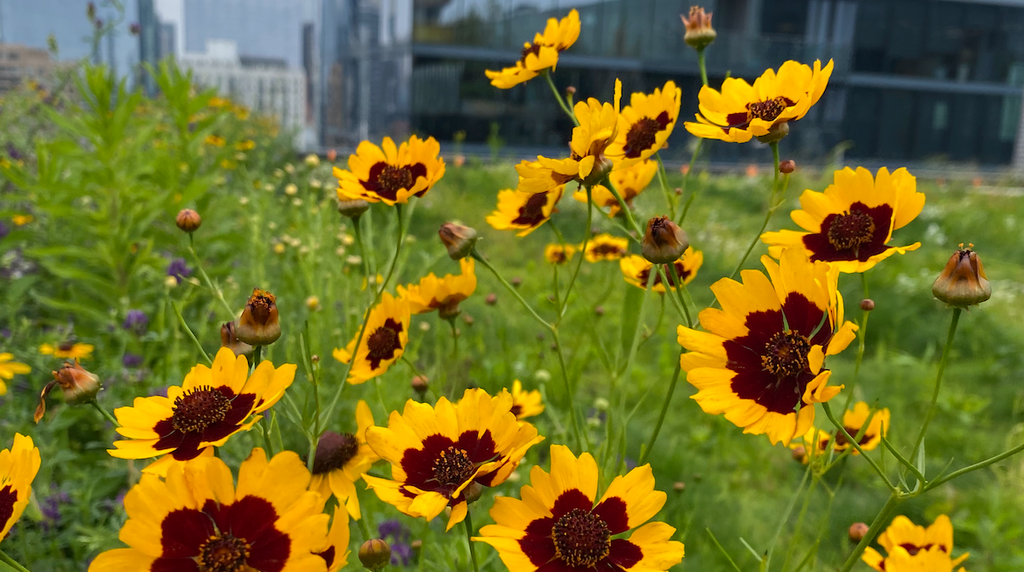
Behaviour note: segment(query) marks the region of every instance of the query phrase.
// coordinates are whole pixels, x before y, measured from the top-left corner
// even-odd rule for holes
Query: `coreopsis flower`
[[[633,201],[652,181],[658,170],[658,162],[648,159],[624,168],[614,168],[609,175],[609,182],[613,185],[627,206],[632,206]],[[620,203],[605,185],[599,184],[592,187],[591,196],[596,207],[609,207],[608,216],[613,217],[619,214],[621,207]],[[585,203],[587,199],[585,191],[581,189],[574,193],[573,197],[577,200]]]
[[[966,249],[961,244],[959,249],[951,256],[942,272],[933,284],[932,291],[933,295],[940,300],[952,306],[963,308],[986,301],[991,297],[991,287],[985,273],[981,260],[972,249],[973,245]]]
[[[73,404],[82,404],[94,399],[100,388],[99,377],[81,367],[76,359],[73,364],[65,362],[59,370],[52,372],[53,378],[43,389],[40,394],[40,400],[34,415],[34,420],[37,424],[45,414],[45,400],[50,391],[56,386],[60,386],[66,402]]]
[[[579,125],[573,128],[570,144],[571,160],[578,164],[577,180],[583,185],[590,186],[601,182],[613,168],[613,163],[607,152],[608,148],[615,140],[618,134],[621,93],[621,81],[616,78],[613,103],[603,103],[593,97],[576,103],[573,110]]]
[[[916,250],[920,243],[900,247],[888,245],[894,230],[904,227],[920,214],[925,202],[925,194],[916,191],[916,179],[903,167],[890,174],[883,166],[874,178],[867,169],[860,167],[855,171],[847,167],[834,173],[834,183],[827,187],[823,193],[807,190],[799,197],[802,209],[791,212],[791,218],[803,231],[784,230],[764,233],[761,240],[769,245],[769,253],[776,258],[784,247],[798,247],[804,249],[812,261],[828,261],[845,273],[864,272],[893,254]]]
[[[628,248],[629,242],[627,238],[614,236],[610,234],[604,233],[592,237],[587,243],[585,251],[585,257],[588,262],[609,261],[619,260],[628,254]]]
[[[524,391],[520,380],[514,380],[511,392],[513,403],[511,411],[516,417],[520,421],[529,417],[533,417],[541,414],[545,408],[540,390]]]
[[[328,515],[322,513],[323,501],[316,492],[306,491],[311,476],[295,452],[285,451],[268,460],[263,450],[257,447],[241,465],[236,487],[229,466],[216,457],[197,459],[169,467],[166,479],[150,474],[143,474],[140,482],[126,494],[124,504],[128,519],[121,531],[120,539],[130,547],[104,551],[89,566],[89,572],[117,572],[126,570],[219,572],[224,571],[328,571],[326,560],[321,554],[336,545],[328,538]]]
[[[37,473],[41,463],[39,451],[35,446],[31,437],[15,433],[12,448],[0,450],[0,542],[6,538],[12,527],[18,520],[29,503],[32,492],[31,485]]]
[[[360,384],[384,373],[396,361],[403,355],[408,341],[408,335],[411,313],[409,301],[401,297],[396,298],[386,291],[380,302],[369,311],[365,330],[356,351],[357,332],[345,348],[336,348],[332,354],[335,359],[346,364],[355,357],[356,362],[352,365],[347,382],[353,384]]]
[[[383,202],[388,205],[404,204],[413,196],[421,197],[433,187],[445,172],[445,161],[438,156],[440,149],[439,143],[432,137],[423,140],[414,135],[398,148],[390,137],[384,137],[381,148],[368,141],[360,142],[355,154],[349,156],[348,170],[336,167],[332,170],[339,183],[337,191],[339,200],[362,199],[372,203]]]
[[[220,332],[222,347],[230,349],[236,356],[241,355],[250,355],[253,350],[252,346],[239,340],[238,341],[235,322],[227,322],[222,324]]]
[[[347,565],[350,553],[349,546],[350,541],[349,514],[340,507],[336,507],[334,511],[328,534],[328,548],[324,551],[315,553],[323,559],[327,567],[327,572],[338,572]],[[321,497],[322,500],[327,497]]]
[[[518,190],[506,189],[499,192],[497,210],[486,217],[486,221],[494,228],[498,230],[517,230],[517,236],[524,237],[538,228],[550,218],[563,194],[564,184],[545,191],[533,192],[526,192]]]
[[[255,288],[235,326],[235,334],[238,340],[253,346],[264,346],[275,342],[281,334],[278,309],[276,305],[276,297],[268,291]]]
[[[644,465],[613,479],[601,497],[597,497],[599,477],[598,464],[588,452],[578,458],[564,445],[551,445],[551,473],[535,465],[530,472],[531,484],[521,487],[521,499],[503,496],[496,498],[490,513],[496,524],[484,526],[474,540],[492,545],[508,569],[515,572],[612,571],[663,572],[680,563],[684,555],[684,544],[671,540],[677,529],[662,522],[648,522],[665,504],[668,495],[655,489],[655,482],[650,465]]]
[[[866,402],[857,402],[852,410],[848,410],[844,413],[843,422],[844,428],[849,435],[856,438],[870,417],[870,423],[857,443],[863,451],[873,451],[881,443],[881,439],[887,434],[890,420],[890,412],[888,408],[879,409],[873,416],[870,406]],[[852,447],[845,436],[837,432],[835,436],[835,442],[834,447],[836,451],[843,451]],[[855,448],[851,454],[859,454]]]
[[[51,355],[56,358],[67,359],[88,359],[95,347],[90,344],[69,342],[63,342],[55,346],[47,343],[40,345],[39,350],[40,354],[45,355]]]
[[[928,572],[949,571],[955,566],[966,560],[969,555],[965,554],[951,561],[953,546],[953,526],[947,515],[941,515],[927,528],[914,524],[908,517],[900,515],[893,519],[889,527],[878,536],[877,541],[889,555],[884,557],[874,549],[868,546],[861,559],[875,570],[883,572],[899,572],[904,570]],[[913,567],[919,563],[937,561],[941,565],[935,568]],[[892,567],[889,560],[894,557],[901,567]],[[945,560],[935,557],[945,554]]]
[[[450,258],[454,260],[461,260],[471,255],[478,239],[476,229],[451,222],[447,222],[442,224],[438,232],[440,238],[447,250]]]
[[[655,264],[667,264],[678,260],[689,246],[688,237],[682,229],[666,216],[662,215],[649,219],[644,237],[642,241],[642,254],[644,258]]]
[[[368,445],[366,439],[366,431],[375,424],[372,413],[365,401],[361,400],[357,403],[356,412],[357,433],[356,434],[327,431],[321,436],[316,449],[310,485],[310,490],[318,491],[325,500],[333,495],[344,505],[348,515],[357,520],[362,518],[356,488],[356,484],[380,457]]]
[[[576,246],[569,244],[548,244],[545,248],[544,257],[547,262],[557,265],[563,265],[568,263],[574,256],[577,250]]]
[[[622,109],[618,119],[617,134],[614,141],[606,150],[606,154],[622,164],[616,165],[616,169],[623,168],[648,159],[665,145],[678,119],[681,101],[681,89],[672,81],[668,81],[663,88],[656,88],[652,94],[641,93],[632,93],[629,105]]]
[[[725,78],[720,92],[704,85],[699,92],[699,113],[695,115],[697,122],[688,122],[684,125],[690,133],[699,137],[741,143],[748,142],[753,136],[766,140],[788,132],[788,122],[801,119],[822,96],[833,70],[832,60],[822,69],[820,61],[815,61],[813,69],[806,65],[791,60],[784,63],[777,73],[771,69],[767,70],[751,85],[741,78]]]
[[[689,19],[685,16],[680,16],[685,28],[684,42],[700,52],[716,39],[717,33],[712,26],[712,12],[705,12],[704,8],[696,6],[691,6],[689,13]]]
[[[573,8],[566,17],[559,20],[552,18],[548,19],[544,32],[535,34],[533,42],[525,42],[519,59],[511,66],[498,71],[485,70],[485,73],[492,85],[501,89],[507,89],[534,78],[542,72],[556,67],[559,54],[573,45],[579,37],[581,25],[578,12]]]
[[[220,147],[224,147],[227,141],[222,137],[214,134],[210,134],[204,139],[204,143],[211,146]]]
[[[621,271],[626,282],[642,289],[646,289],[648,280],[651,272],[655,272],[652,287],[653,291],[663,293],[667,291],[660,274],[654,264],[643,257],[638,255],[631,255],[623,258],[619,261]],[[673,262],[676,272],[683,285],[688,284],[694,280],[703,262],[703,253],[688,247],[680,258]],[[670,272],[666,268],[666,278],[671,289],[675,290],[677,286]]]
[[[793,458],[806,465],[813,459],[827,453],[832,439],[832,435],[825,431],[812,427],[800,439],[800,441],[794,440],[790,442],[789,447],[792,451]]]
[[[954,559],[937,547],[917,552],[913,554],[908,550],[900,546],[895,546],[881,564],[886,572],[953,572],[959,561]],[[965,568],[960,567],[957,572],[967,572]]]
[[[477,278],[475,272],[475,261],[471,258],[464,258],[460,260],[461,275],[446,274],[443,278],[438,278],[432,273],[421,279],[419,283],[406,286],[398,286],[397,291],[399,296],[407,300],[412,314],[421,314],[438,310],[442,318],[457,316],[459,312],[458,306],[475,291],[477,284]]]
[[[190,234],[198,230],[202,223],[202,218],[194,209],[182,209],[176,216],[175,222],[177,227],[182,231]]]
[[[742,284],[726,277],[711,286],[722,309],[707,308],[698,315],[704,331],[678,327],[678,343],[690,352],[681,356],[681,367],[687,374],[687,380],[699,390],[693,397],[707,414],[722,414],[746,433],[766,434],[773,444],[781,442],[787,445],[814,425],[814,403],[826,402],[837,395],[843,387],[828,386],[831,371],[823,367],[826,356],[838,354],[854,339],[857,326],[844,320],[842,296],[837,291],[838,271],[825,262],[811,262],[801,249],[790,248],[783,251],[778,263],[766,255],[761,259],[769,275],[753,270],[742,270]]]
[[[31,367],[22,363],[12,361],[14,357],[12,353],[0,353],[0,396],[7,394],[7,387],[3,380],[11,380],[15,374],[26,374],[31,372]]]
[[[468,389],[461,400],[454,405],[442,395],[435,406],[408,400],[402,413],[392,412],[387,427],[372,427],[367,432],[367,440],[374,451],[391,464],[391,480],[367,475],[363,478],[381,500],[392,505],[407,515],[432,520],[448,507],[453,508],[447,524],[448,530],[466,517],[468,506],[465,494],[470,485],[495,486],[505,481],[531,446],[542,440],[533,424],[519,422],[511,410],[514,404],[511,394],[504,390],[494,398],[481,389]]]
[[[249,363],[243,355],[236,356],[229,348],[220,348],[211,367],[197,363],[185,377],[181,386],[169,386],[166,396],[137,397],[131,407],[121,407],[114,411],[120,425],[116,430],[124,439],[114,442],[114,449],[107,450],[111,456],[124,459],[141,459],[164,456],[157,472],[161,472],[175,461],[187,461],[195,458],[208,449],[223,445],[235,433],[248,430],[261,418],[261,414],[277,402],[294,380],[296,366],[288,363],[276,368],[270,361],[262,361],[249,376]]]

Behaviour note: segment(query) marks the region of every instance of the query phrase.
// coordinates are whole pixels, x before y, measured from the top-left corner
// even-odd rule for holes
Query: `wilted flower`
[[[992,293],[981,260],[973,250],[973,243],[966,250],[961,243],[960,248],[951,256],[942,272],[933,284],[932,292],[935,297],[948,304],[960,308],[966,308],[971,305],[976,305],[989,299]]]
[[[236,356],[241,355],[249,355],[252,351],[252,346],[244,342],[238,340],[236,330],[236,325],[233,321],[222,324],[221,329],[221,338],[222,346],[231,349]]]
[[[82,404],[94,399],[100,388],[99,377],[81,367],[76,359],[73,365],[67,362],[57,371],[52,372],[54,379],[45,386],[40,395],[40,401],[33,418],[37,424],[45,414],[45,398],[58,383],[63,392],[65,401],[71,404]]]
[[[679,259],[689,246],[688,238],[685,232],[666,216],[660,216],[649,219],[647,229],[642,244],[642,255],[649,261],[655,264],[666,264],[671,263]]]
[[[202,220],[199,214],[195,210],[189,209],[182,209],[176,217],[176,224],[183,232],[192,233],[201,226]]]
[[[238,320],[236,335],[238,340],[254,346],[265,346],[274,342],[281,336],[281,329],[278,319],[278,310],[276,304],[276,297],[269,292],[255,288],[247,302],[246,306]]]
[[[688,19],[685,15],[680,17],[685,27],[684,41],[693,48],[699,51],[704,49],[716,39],[717,34],[712,25],[712,12],[705,12],[703,7],[695,6],[691,6]]]
[[[447,249],[450,257],[454,260],[460,260],[470,255],[473,251],[474,245],[478,239],[476,229],[451,222],[446,222],[440,228],[438,233],[442,242]]]

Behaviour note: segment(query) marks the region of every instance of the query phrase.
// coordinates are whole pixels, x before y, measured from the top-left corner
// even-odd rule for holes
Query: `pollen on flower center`
[[[200,433],[210,426],[222,421],[231,409],[231,400],[221,392],[210,386],[202,386],[189,391],[175,399],[173,407],[173,426],[175,430],[187,433]]]
[[[249,544],[244,540],[228,535],[222,536],[213,536],[207,539],[201,546],[197,564],[199,572],[241,572],[247,568],[246,561],[250,554]]]
[[[399,335],[403,328],[401,324],[389,318],[384,324],[369,335],[367,340],[368,356],[372,368],[376,369],[382,361],[391,359],[397,350],[401,348],[401,343]]]
[[[347,463],[355,457],[359,449],[359,444],[355,436],[349,433],[340,434],[332,431],[327,431],[321,437],[316,449],[312,474],[323,474],[343,468]]]
[[[839,251],[856,250],[863,245],[869,243],[873,240],[876,228],[873,218],[869,215],[860,211],[854,211],[836,216],[830,224],[827,234],[830,244]]]
[[[434,477],[438,484],[445,488],[454,489],[461,485],[473,475],[475,467],[468,454],[465,450],[454,446],[451,446],[440,452],[433,466]]]
[[[574,508],[562,516],[553,526],[552,533],[556,554],[568,567],[587,569],[592,568],[609,554],[611,546],[611,533],[606,523],[599,517],[590,512],[578,508]]]
[[[792,331],[775,333],[766,345],[761,359],[763,368],[770,373],[779,377],[791,377],[809,369],[808,355],[812,346],[807,337]]]
[[[390,165],[386,165],[377,177],[378,193],[387,196],[396,196],[399,190],[412,188],[415,181],[412,172],[405,167],[397,167]]]
[[[657,132],[662,128],[661,122],[648,117],[644,117],[633,124],[627,133],[624,148],[626,157],[631,158],[639,157],[642,151],[649,149],[655,145]]]
[[[794,103],[787,98],[780,96],[768,100],[749,103],[745,105],[750,119],[757,118],[767,121],[773,121],[784,111],[786,107]]]

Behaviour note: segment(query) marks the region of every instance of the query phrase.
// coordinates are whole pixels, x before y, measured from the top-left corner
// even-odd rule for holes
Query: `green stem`
[[[101,406],[98,403],[94,398],[89,403],[98,411],[110,422],[116,427],[120,427],[119,423],[113,415],[107,411]]]
[[[642,452],[638,463],[638,467],[644,465],[649,457],[658,437],[665,419],[675,391],[681,372],[681,363],[677,358],[674,373],[669,385],[669,388],[653,432],[648,442],[647,446]]]
[[[477,560],[474,543],[472,539],[473,535],[473,528],[470,507],[467,507],[466,516],[464,520],[470,556],[472,561],[474,572],[479,572],[479,566]]]
[[[576,412],[575,401],[575,396],[569,378],[569,372],[564,357],[563,347],[560,340],[557,327],[550,326],[556,348],[567,398],[567,406],[569,410],[571,422],[574,430],[576,441],[578,451],[585,451],[589,449],[589,440],[582,429]]]
[[[655,154],[658,166],[658,174],[664,195],[670,211],[669,217],[671,220],[675,220],[676,203],[674,198],[668,187],[667,180],[667,176],[664,165],[659,153]]]
[[[711,539],[714,544],[730,564],[733,570],[737,572],[742,572],[740,568],[728,553],[711,531],[710,528],[705,528],[705,530]]]
[[[235,317],[235,312],[226,301],[220,288],[214,285],[212,281],[204,269],[202,262],[194,248],[194,246],[191,242],[192,236],[190,233],[190,244],[188,248],[195,261],[198,271],[206,284],[215,294],[217,298],[226,310],[227,315],[233,318]]]
[[[794,538],[800,538],[802,527],[809,509],[810,503],[813,497],[813,492],[820,481],[820,477],[815,474],[812,478],[811,484],[805,494],[805,498],[796,523],[793,534]],[[788,569],[793,552],[798,543],[791,541],[787,549],[781,570],[784,572]]]
[[[587,211],[587,219],[584,238],[581,246],[577,263],[562,299],[561,304],[555,324],[559,323],[567,310],[569,297],[576,281],[585,256],[587,246],[591,238],[593,203],[591,190],[588,186],[586,190],[588,206]]]
[[[394,273],[396,267],[400,256],[403,242],[405,237],[402,213],[402,205],[398,202],[395,207],[398,229],[398,239],[394,257],[391,262],[388,272],[380,286],[376,290],[375,302],[380,299]]]
[[[881,530],[891,519],[903,499],[898,492],[893,491],[886,503],[873,522],[864,536],[847,559],[839,572],[849,572],[860,558],[867,546],[871,543]]]
[[[637,237],[631,236],[631,238],[636,242],[640,241],[644,235],[644,231],[639,225],[634,218],[631,210],[610,180],[606,180],[605,183],[606,188],[611,192],[619,204],[621,211],[625,216],[633,230],[637,233]]]
[[[536,321],[547,329],[551,329],[552,325],[539,316],[526,300],[520,295],[516,289],[512,286],[498,273],[496,269],[492,266],[474,249],[471,256],[477,261],[491,272],[499,281],[520,303],[532,316]]]
[[[698,64],[700,71],[703,86],[708,86],[708,81],[706,69],[706,64],[705,49],[707,48],[697,49]]]
[[[253,372],[261,364],[262,358],[263,346],[259,345],[254,346],[253,361]]]
[[[0,551],[0,562],[3,562],[11,567],[18,572],[30,572],[27,568],[16,561],[1,550]]]
[[[206,352],[202,345],[184,319],[182,314],[176,302],[171,300],[172,307],[179,322],[195,345],[199,350],[201,356],[205,359],[208,364],[212,365],[213,362]]]
[[[854,397],[854,391],[859,380],[859,374],[865,352],[868,321],[870,311],[866,310],[862,310],[862,316],[858,333],[858,350],[855,363],[853,378],[848,389],[847,399],[843,410],[848,410]],[[866,272],[862,272],[861,277],[863,293],[863,299],[867,299],[869,294]]]
[[[682,190],[685,195],[687,190],[689,177],[693,171],[696,160],[701,150],[704,139],[698,137],[686,172],[683,176]],[[679,219],[677,225],[682,226],[685,220],[689,210],[696,196],[696,192],[690,194],[685,204]]]
[[[545,78],[555,98],[559,105],[569,118],[573,121],[574,125],[579,125],[578,121],[571,109],[567,106],[562,96],[555,85],[548,70],[546,70],[541,74]]]
[[[684,313],[687,327],[693,328],[694,324],[690,314],[688,306],[682,294],[682,291],[685,287],[675,267],[675,263],[665,264],[671,276],[672,282],[676,287],[671,289],[676,296],[678,297]]]
[[[357,246],[360,252],[361,263],[364,273],[364,277],[368,280],[371,275],[371,270],[369,266],[369,261],[366,255],[360,228],[360,222],[363,216],[359,216],[352,219],[354,239]]]
[[[788,521],[794,509],[806,482],[812,471],[811,465],[809,464],[796,491],[787,508],[780,523],[777,527],[774,535],[766,555],[762,561],[762,570],[768,570],[770,567],[771,556],[783,529]]]
[[[956,330],[962,310],[961,308],[954,308],[952,317],[937,374],[932,398],[924,421],[912,452],[909,458],[912,459],[916,458],[918,451],[921,447],[924,441],[928,427],[932,419],[940,391],[942,379],[951,351]]]
[[[930,490],[946,482],[954,479],[966,474],[986,467],[1024,451],[1024,442],[1021,445],[988,459],[953,472],[946,476],[935,480],[929,483],[924,489],[924,491]]]
[[[872,457],[868,456],[861,447],[857,439],[849,434],[843,424],[838,421],[831,410],[830,405],[826,402],[821,404],[829,420],[862,457],[868,461],[871,466],[883,480],[889,490],[895,494],[898,490]]]
[[[780,173],[779,168],[780,158],[778,146],[778,142],[774,142],[770,144],[773,153],[774,171],[774,179],[768,208],[762,225],[760,229],[755,235],[743,256],[730,276],[733,280],[739,274],[751,252],[758,243],[777,207],[777,202],[776,198]]]

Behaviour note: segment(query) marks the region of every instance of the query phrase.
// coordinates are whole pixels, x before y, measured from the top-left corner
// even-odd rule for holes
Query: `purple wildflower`
[[[40,510],[43,517],[41,523],[44,530],[48,531],[60,525],[61,519],[61,505],[71,502],[71,496],[66,492],[60,491],[56,484],[51,484],[51,494],[40,502]]]
[[[378,526],[379,536],[383,539],[388,540],[391,550],[391,564],[394,566],[408,566],[412,559],[413,555],[413,550],[409,543],[410,532],[400,521],[391,519],[383,522]]]
[[[127,312],[125,319],[122,325],[122,327],[138,336],[142,336],[146,333],[148,324],[148,318],[145,313],[140,310],[132,309]]]
[[[2,221],[0,221],[0,239],[2,239],[6,237],[9,233],[10,232],[10,228]]]
[[[175,278],[178,284],[180,284],[184,278],[191,276],[192,271],[188,266],[186,260],[183,258],[173,258],[171,261],[167,269],[167,275]]]
[[[129,368],[137,368],[142,365],[144,360],[143,356],[136,354],[126,352],[122,359],[122,363],[124,367]]]

